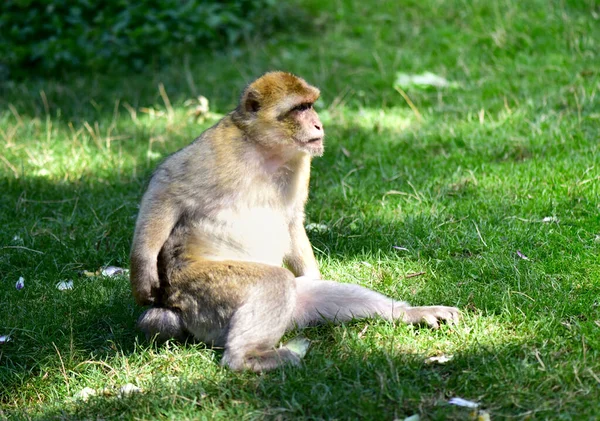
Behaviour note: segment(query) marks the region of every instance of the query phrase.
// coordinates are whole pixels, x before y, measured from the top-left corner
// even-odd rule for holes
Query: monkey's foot
[[[442,321],[450,324],[454,324],[458,323],[460,317],[460,313],[458,309],[454,307],[440,306],[423,306],[419,307],[409,307],[405,309],[403,319],[406,323],[415,324],[426,324],[430,327],[435,329],[439,328],[439,322]]]
[[[257,372],[262,372],[269,371],[284,365],[291,365],[298,366],[306,353],[310,343],[306,338],[299,336],[286,343],[279,347],[261,351],[249,351],[246,355],[227,348],[222,360],[222,364],[229,367],[234,370],[249,370]]]

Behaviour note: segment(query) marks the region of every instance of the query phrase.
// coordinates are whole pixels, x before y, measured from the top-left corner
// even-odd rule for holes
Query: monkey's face
[[[324,149],[324,130],[321,122],[311,102],[304,102],[294,107],[288,114],[289,124],[291,127],[290,134],[290,138],[292,145],[300,150],[308,153],[312,156],[322,156]]]
[[[323,143],[324,135],[323,126],[313,106],[320,94],[319,90],[292,74],[281,72],[270,72],[250,84],[245,90],[236,114],[234,116],[238,124],[253,141],[268,149],[281,152],[288,156],[292,153],[307,153],[313,156],[319,156],[323,154],[324,147]]]
[[[257,143],[273,151],[278,151],[288,157],[299,153],[307,153],[312,156],[321,156],[324,151],[324,130],[318,115],[313,107],[313,102],[303,98],[299,101],[292,102],[286,107],[274,107],[270,109],[263,108],[257,114],[257,122],[253,129],[258,129],[253,137]]]

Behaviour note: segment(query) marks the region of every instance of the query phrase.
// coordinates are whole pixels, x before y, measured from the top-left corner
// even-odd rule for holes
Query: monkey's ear
[[[251,113],[256,113],[261,107],[260,98],[258,92],[252,89],[248,89],[245,93],[242,100],[242,106],[245,111]]]

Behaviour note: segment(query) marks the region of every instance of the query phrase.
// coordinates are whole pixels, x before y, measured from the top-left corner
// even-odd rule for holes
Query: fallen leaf
[[[479,407],[479,403],[478,403],[471,401],[458,397],[454,397],[449,400],[448,403],[453,405],[470,408],[477,408]]]
[[[142,390],[138,387],[130,383],[128,383],[123,386],[120,389],[119,393],[119,397],[126,397],[136,393],[140,393]]]
[[[490,415],[487,411],[479,410],[477,416],[477,421],[491,421],[491,419]]]
[[[147,155],[148,158],[153,159],[157,159],[161,157],[161,155],[160,153],[149,150],[148,150],[146,155]]]
[[[325,224],[314,223],[310,223],[305,226],[306,231],[311,231],[319,233],[323,233],[329,230],[329,227]]]
[[[98,395],[105,396],[112,396],[113,394],[113,390],[107,387],[105,387],[103,388],[98,390]]]
[[[434,363],[443,364],[453,359],[453,355],[442,355],[438,356],[433,356],[425,359],[424,361],[426,364],[430,364]]]
[[[87,271],[83,271],[83,275],[87,277],[92,277],[97,276],[101,273],[99,271],[93,272]]]
[[[396,79],[394,85],[403,88],[408,88],[412,87],[423,88],[431,87],[442,88],[457,88],[459,85],[455,82],[450,82],[446,79],[431,72],[426,72],[419,74],[409,74],[398,72],[396,75]]]
[[[129,273],[129,270],[114,266],[108,266],[102,269],[101,270],[101,275],[104,276],[108,277],[112,277],[120,275],[125,275]]]
[[[422,272],[412,273],[405,275],[405,277],[406,279],[415,277],[420,276],[426,274],[426,272],[424,271],[420,271]]]
[[[74,289],[73,288],[73,281],[71,280],[67,281],[62,281],[56,284],[56,288],[61,291]]]
[[[203,121],[209,114],[210,107],[209,106],[209,102],[207,98],[203,96],[199,96],[195,99],[190,99],[185,101],[184,104],[186,106],[192,108],[187,114],[189,115],[193,115],[196,120]]]
[[[368,329],[369,325],[367,323],[364,328],[359,332],[358,337],[362,339],[362,338]]]
[[[530,259],[526,256],[519,250],[516,251],[517,254],[521,259],[529,261]]]
[[[289,341],[284,346],[295,353],[302,359],[306,354],[310,345],[310,341],[302,336],[298,336]]]
[[[88,400],[91,396],[96,396],[97,392],[93,389],[89,387],[85,387],[85,388],[78,392],[75,396],[76,399],[80,399],[84,401],[84,402]]]

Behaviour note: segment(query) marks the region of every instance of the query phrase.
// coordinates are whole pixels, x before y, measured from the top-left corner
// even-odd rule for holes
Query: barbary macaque
[[[321,280],[320,272],[304,227],[304,209],[308,194],[311,158],[324,154],[324,129],[313,105],[320,95],[319,90],[298,77],[285,72],[270,72],[255,80],[244,90],[237,108],[203,133],[192,143],[167,158],[154,172],[141,204],[132,245],[130,279],[134,297],[139,305],[153,305],[141,315],[137,324],[148,337],[185,339],[189,336],[213,346],[224,347],[222,363],[235,370],[265,371],[287,363],[298,364],[307,343],[277,346],[286,330],[324,321],[344,322],[355,318],[376,317],[416,324],[424,323],[436,329],[441,321],[456,322],[460,314],[456,308],[443,306],[413,307],[358,285]]]

